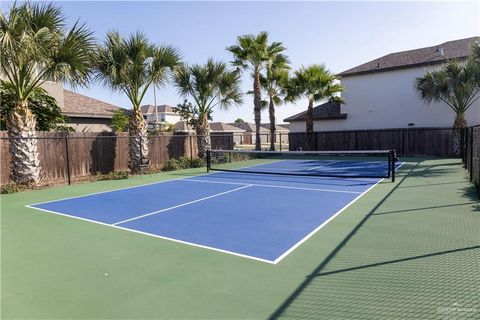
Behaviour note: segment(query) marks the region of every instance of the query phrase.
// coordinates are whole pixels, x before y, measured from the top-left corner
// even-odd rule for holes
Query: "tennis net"
[[[269,174],[303,176],[336,177],[359,178],[390,178],[395,181],[395,170],[396,154],[394,150],[339,151],[262,151],[240,150],[209,150],[207,154],[207,170],[250,173],[257,174]]]

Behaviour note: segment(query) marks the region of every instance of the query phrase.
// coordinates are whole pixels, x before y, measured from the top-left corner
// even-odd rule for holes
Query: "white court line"
[[[385,179],[386,178],[383,178],[376,183],[360,194],[333,215],[312,231],[306,236],[301,240],[295,244],[286,251],[273,262],[275,264],[279,263],[280,261],[293,251],[306,241],[326,225],[332,220],[340,214],[355,202],[369,191]]]
[[[202,245],[181,240],[158,235],[137,230],[101,222],[67,214],[45,209],[29,206],[31,205],[26,205],[28,208],[46,212],[62,216],[84,221],[93,223],[121,230],[162,239],[171,241],[191,246],[210,250],[218,252],[225,253],[240,257],[258,261],[271,264],[275,264],[273,261],[256,257],[243,254],[235,252],[208,246]]]
[[[219,184],[242,185],[246,185],[258,187],[279,188],[284,189],[301,190],[316,191],[327,192],[342,193],[357,194],[361,194],[361,192],[353,191],[340,190],[328,189],[315,188],[297,187],[282,186],[278,185],[256,184],[250,184],[234,182],[228,182],[208,180],[185,179],[182,181],[191,182],[210,183]]]
[[[317,166],[307,169],[307,171],[313,170],[319,168],[335,163],[340,161],[341,160],[338,160],[331,162],[323,164],[324,165]]]
[[[229,254],[240,257],[271,264],[277,264],[293,251],[315,234],[319,230],[322,228],[337,216],[377,185],[385,179],[382,179],[363,192],[319,226],[277,258],[273,261],[234,252],[213,247],[188,242],[181,240],[170,238],[136,230],[109,224],[97,221],[50,210],[34,207],[35,204],[24,206],[28,208],[50,213],[75,219],[89,222],[117,229],[153,237],[167,240],[191,246],[210,250]],[[128,189],[138,187],[171,181],[184,180],[189,176],[185,177],[157,182],[141,185],[106,191],[95,193],[94,194],[106,193],[118,190]],[[83,197],[84,196],[78,196],[69,198],[44,202],[38,204],[53,202],[74,198]],[[403,162],[395,169],[398,170],[406,162]],[[208,175],[208,173],[199,175],[200,176]],[[194,180],[185,180],[189,182]],[[246,188],[249,185],[245,185]]]
[[[179,205],[174,206],[159,210],[155,211],[145,214],[128,219],[123,220],[112,224],[112,225],[116,226],[121,224],[139,219],[149,216],[168,211],[185,206],[195,203],[210,199],[216,197],[223,195],[243,189],[249,187],[253,186],[251,185],[244,185],[244,186],[223,192],[191,201],[183,203]]]
[[[340,214],[354,203],[381,182],[388,178],[382,178],[351,201],[329,218],[311,232],[301,240],[294,245],[286,251],[273,262],[274,265],[278,263],[289,254],[297,248],[311,237],[337,216]],[[399,166],[395,168],[395,172],[396,171],[406,162],[402,162]]]
[[[108,190],[97,192],[81,195],[69,197],[53,200],[31,204],[28,206],[31,206],[61,201],[73,199],[85,197],[101,194],[118,191],[136,188],[158,184],[160,184],[175,181],[182,181],[192,176],[188,175],[183,177],[163,180],[144,184],[137,185],[126,187]],[[210,173],[206,173],[195,175],[194,176],[196,177],[208,175],[218,174],[221,172],[208,172]]]

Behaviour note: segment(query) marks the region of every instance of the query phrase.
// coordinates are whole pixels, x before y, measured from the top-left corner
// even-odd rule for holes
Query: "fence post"
[[[69,151],[68,134],[64,139],[65,143],[66,155],[67,175],[68,181],[68,185],[71,185],[71,177],[70,160]]]
[[[469,141],[470,147],[469,146],[470,150],[469,169],[470,176],[469,174],[470,181],[473,181],[473,165],[474,143],[474,127],[471,127],[470,130],[470,143]]]
[[[280,131],[279,133],[279,146],[281,152],[282,150],[282,135]]]
[[[189,140],[190,156],[191,164],[193,164],[193,147],[192,140],[193,136],[189,134],[188,133]]]

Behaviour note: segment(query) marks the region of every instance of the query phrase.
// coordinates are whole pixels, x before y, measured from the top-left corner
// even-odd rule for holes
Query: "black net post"
[[[279,132],[279,148],[281,152],[282,150],[282,134],[283,133]]]
[[[389,156],[390,160],[390,164],[389,166],[391,169],[391,181],[394,182],[395,182],[395,172],[396,170],[395,165],[397,160],[396,157],[396,152],[393,148],[393,150],[390,150]]]
[[[211,168],[211,153],[210,149],[208,149],[206,154],[207,168],[207,172],[209,172]]]

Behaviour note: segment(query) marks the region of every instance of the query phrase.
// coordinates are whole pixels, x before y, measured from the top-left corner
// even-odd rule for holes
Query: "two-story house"
[[[345,103],[341,105],[327,102],[314,108],[314,131],[327,131],[392,128],[425,127],[452,127],[455,115],[446,103],[427,103],[421,99],[414,86],[415,79],[422,76],[428,71],[438,68],[450,59],[464,60],[470,55],[472,46],[475,41],[480,41],[480,36],[446,42],[435,46],[393,53],[373,60],[347,70],[340,74],[343,87],[342,97]],[[306,132],[306,111],[283,120],[290,123],[290,132]],[[480,125],[480,101],[471,106],[465,115],[469,125]]]

